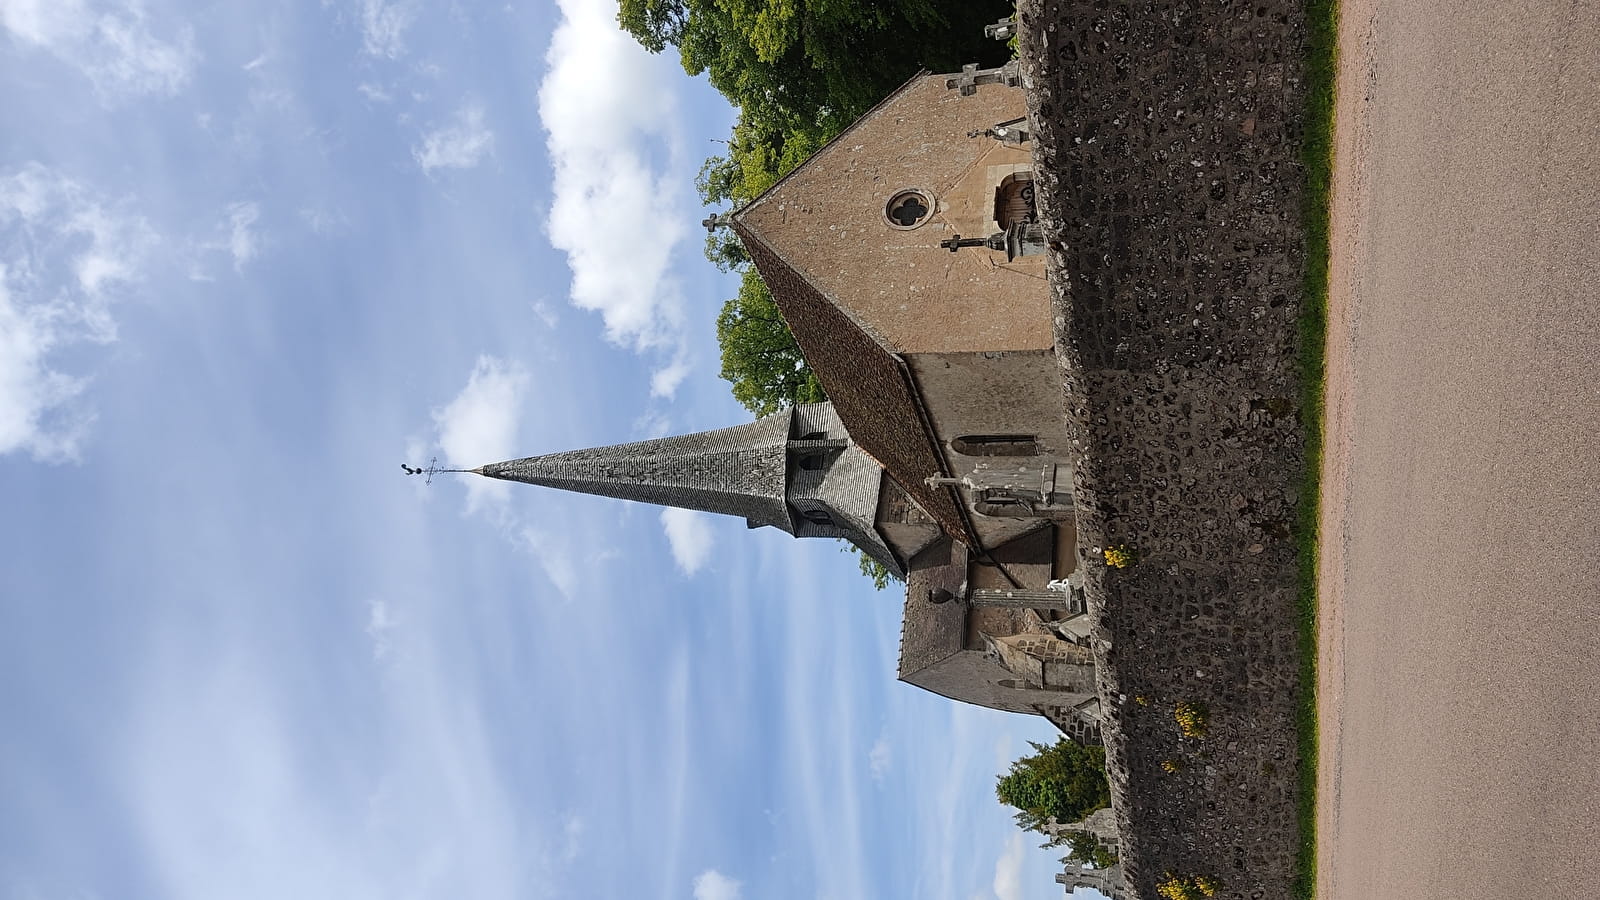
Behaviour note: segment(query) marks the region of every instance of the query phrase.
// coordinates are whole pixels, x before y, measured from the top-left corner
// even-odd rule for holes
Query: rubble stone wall
[[[1148,900],[1165,872],[1216,878],[1227,900],[1288,898],[1298,850],[1296,713],[1300,690],[1296,625],[1296,552],[1291,532],[1304,458],[1295,357],[1304,264],[1299,146],[1305,28],[1301,4],[1284,0],[1147,0],[1021,0],[1021,44],[1057,338],[1077,464],[1078,542],[1095,632],[1105,742],[1129,889]],[[1173,713],[1180,703],[1204,710],[1205,737],[1184,737]],[[1129,547],[1137,560],[1126,568],[1107,568],[1099,549]]]

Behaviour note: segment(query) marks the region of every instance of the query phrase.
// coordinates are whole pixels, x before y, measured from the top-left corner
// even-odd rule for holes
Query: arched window
[[[1004,231],[1013,224],[1034,222],[1037,218],[1033,177],[1031,172],[1019,172],[1006,176],[995,189],[994,218],[1000,230]]]
[[[1038,456],[1037,438],[1033,435],[1017,434],[979,434],[961,436],[951,441],[950,446],[956,452],[966,456]]]

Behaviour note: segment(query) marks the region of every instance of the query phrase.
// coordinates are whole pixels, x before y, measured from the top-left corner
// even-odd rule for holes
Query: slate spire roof
[[[795,529],[786,500],[787,450],[792,414],[788,409],[750,423],[722,429],[597,448],[569,451],[490,464],[472,471],[489,477],[615,498],[743,517],[753,526],[771,525],[793,535]]]

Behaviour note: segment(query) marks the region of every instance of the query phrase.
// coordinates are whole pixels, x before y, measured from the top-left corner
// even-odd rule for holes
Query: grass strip
[[[1301,416],[1305,434],[1305,468],[1301,480],[1297,517],[1298,588],[1297,605],[1301,690],[1296,722],[1301,764],[1298,791],[1299,843],[1293,893],[1294,900],[1313,900],[1316,888],[1316,799],[1318,750],[1317,669],[1318,606],[1317,583],[1321,473],[1324,441],[1326,338],[1329,295],[1330,216],[1338,20],[1337,0],[1306,0],[1307,29],[1306,68],[1306,103],[1303,120],[1302,162],[1306,177],[1303,214],[1306,258],[1297,359],[1301,388]]]

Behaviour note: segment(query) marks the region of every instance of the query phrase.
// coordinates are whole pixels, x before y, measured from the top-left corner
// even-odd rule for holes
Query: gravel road
[[[1600,9],[1583,1],[1346,0],[1342,18],[1338,160],[1336,165],[1328,433],[1323,522],[1319,896],[1325,900],[1407,900],[1592,896],[1600,888],[1600,417]]]

